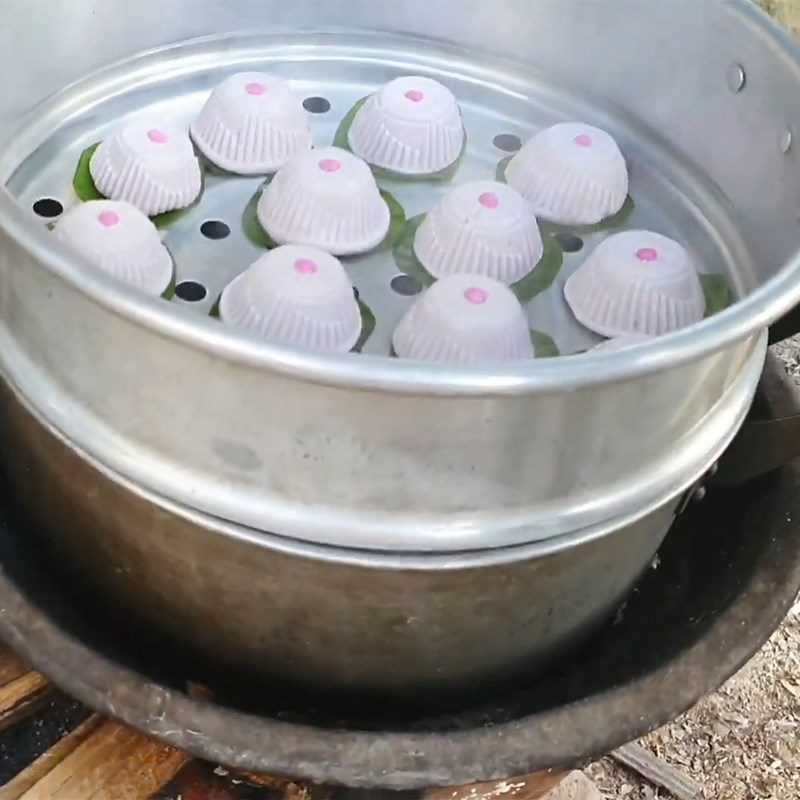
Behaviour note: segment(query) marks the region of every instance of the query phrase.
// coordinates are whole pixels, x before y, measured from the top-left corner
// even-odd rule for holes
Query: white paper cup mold
[[[422,175],[435,173],[445,169],[457,161],[464,147],[465,133],[459,107],[453,94],[442,84],[432,79],[418,76],[406,76],[390,81],[367,99],[355,116],[348,135],[349,144],[353,151],[370,164],[408,175]]]
[[[530,202],[537,217],[560,224],[593,225],[615,214],[622,208],[628,193],[628,175],[625,159],[613,138],[603,130],[578,122],[556,124],[534,135],[510,161],[506,169],[505,178],[508,184],[516,189]]]
[[[174,264],[153,222],[135,206],[123,201],[97,200],[76,205],[62,216],[55,225],[54,234],[58,240],[93,267],[106,273],[134,288],[151,296],[160,296],[169,286],[173,278]]]
[[[126,201],[137,207],[148,217],[188,206],[199,196],[202,188],[202,177],[199,163],[188,135],[184,130],[171,125],[158,123],[136,122],[120,128],[100,143],[89,163],[90,174],[99,192],[109,199]]]
[[[508,285],[518,281],[533,270],[542,257],[543,245],[537,222],[529,203],[512,187],[493,181],[475,181],[459,185],[449,190],[428,214],[415,235],[414,248],[416,256],[429,273],[438,278],[460,273],[483,275]]]
[[[310,150],[313,143],[306,112],[299,97],[294,94],[285,81],[275,76],[258,72],[243,72],[229,77],[214,89],[199,114],[190,127],[191,136],[200,152],[213,163],[226,170],[243,175],[275,173],[292,155]]]
[[[220,318],[225,324],[244,329],[269,342],[287,344],[316,351],[349,352],[356,343],[361,333],[361,317],[352,284],[340,262],[332,255],[308,246],[285,245],[269,251],[233,280],[222,292],[219,305]]]
[[[394,332],[393,345],[396,355],[402,358],[451,363],[507,362],[533,358],[534,354],[526,315],[513,293],[505,285],[484,276],[458,274],[441,279],[421,294],[401,320]]]
[[[599,244],[586,260],[568,279],[564,288],[565,297],[578,321],[591,330],[609,337],[637,334],[658,336],[683,328],[701,320],[705,312],[705,298],[696,269],[684,247],[666,236],[648,231],[637,230],[615,234]]]
[[[318,248],[335,255],[348,255],[365,252],[375,248],[386,238],[390,223],[390,212],[366,163],[355,155],[335,146],[313,150],[293,157],[281,168],[261,195],[257,209],[257,218],[267,233],[279,244],[302,244]]]

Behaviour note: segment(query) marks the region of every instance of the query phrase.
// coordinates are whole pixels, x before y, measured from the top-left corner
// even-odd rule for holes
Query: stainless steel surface
[[[47,535],[42,540],[47,549],[77,567],[105,606],[168,636],[173,647],[190,646],[232,669],[327,689],[414,693],[439,692],[525,674],[569,650],[613,613],[652,559],[672,521],[676,498],[623,528],[585,541],[575,538],[461,555],[370,554],[363,551],[325,548],[241,530],[145,492],[94,464],[36,419],[8,389],[0,391],[0,436],[4,468],[17,495]]]
[[[232,663],[306,681],[384,689],[479,680],[551,658],[598,623],[622,597],[660,543],[680,494],[700,477],[730,441],[749,407],[765,355],[764,326],[799,299],[798,153],[779,144],[800,105],[800,61],[793,46],[746,3],[337,2],[155,4],[118,2],[9,3],[0,28],[0,67],[29,64],[0,99],[0,117],[16,120],[0,158],[0,368],[7,385],[2,428],[13,445],[12,477],[61,550],[112,598],[208,651],[223,651]],[[316,142],[325,143],[353,101],[397,73],[422,72],[450,83],[464,107],[470,141],[459,178],[491,175],[506,146],[554,120],[578,117],[612,130],[630,160],[636,224],[651,225],[688,243],[705,272],[725,272],[741,299],[734,307],[688,330],[631,351],[470,368],[411,363],[382,356],[393,323],[410,299],[391,291],[392,268],[377,256],[351,261],[347,268],[380,319],[370,354],[328,357],[272,346],[240,336],[185,306],[138,298],[73,261],[34,217],[30,205],[40,194],[63,193],[79,151],[127,115],[149,113],[186,121],[221,76],[246,67],[279,71],[303,93],[328,98],[332,109],[314,119]],[[256,253],[238,233],[237,220],[254,181],[211,181],[200,205],[168,234],[181,277],[203,279],[213,294]],[[589,343],[565,314],[558,283],[529,308],[534,327],[552,331],[566,352]],[[426,210],[436,194],[401,184],[391,186],[411,214]],[[201,220],[218,216],[233,228],[229,239],[209,242],[197,233]],[[107,67],[109,61],[167,43],[171,45]],[[580,260],[571,254],[559,283]]]
[[[309,703],[307,692],[290,698],[270,681],[257,692],[241,685],[239,674],[205,679],[214,699],[192,697],[182,687],[186,676],[197,682],[199,662],[175,656],[183,652],[178,641],[154,653],[126,626],[108,623],[104,602],[85,609],[28,547],[30,528],[18,518],[3,481],[0,486],[0,637],[66,692],[100,712],[215,763],[311,780],[374,788],[358,796],[384,795],[373,787],[409,788],[494,780],[560,766],[584,764],[668,722],[725,681],[762,645],[795,601],[800,583],[800,472],[797,461],[762,479],[728,491],[713,486],[705,503],[691,505],[660,550],[658,569],[648,570],[617,619],[585,649],[546,674],[500,685],[485,694],[462,696],[456,710],[432,711],[429,692],[415,707],[348,699],[329,713]],[[759,409],[772,419],[800,412],[797,390],[775,358],[770,359],[759,391]]]
[[[620,525],[678,493],[699,476],[733,434],[748,407],[764,352],[762,327],[800,296],[794,255],[800,240],[796,215],[796,152],[775,146],[781,130],[794,123],[785,109],[800,107],[800,71],[795,50],[746,4],[598,3],[410,3],[202,3],[191,16],[183,4],[57,3],[37,6],[11,2],[1,59],[25,60],[33,48],[41,62],[24,74],[5,104],[10,115],[51,93],[55,75],[77,77],[115,57],[203,32],[213,36],[118,63],[45,100],[31,111],[0,157],[0,176],[16,196],[0,195],[0,369],[46,420],[93,458],[134,483],[208,514],[287,537],[381,550],[456,551],[511,545],[547,537]],[[492,144],[498,133],[525,137],[549,121],[578,116],[616,133],[631,163],[636,224],[651,225],[687,242],[707,271],[726,271],[742,302],[694,328],[633,351],[541,361],[514,367],[450,368],[369,356],[322,357],[245,339],[188,310],[135,298],[70,261],[26,209],[39,193],[62,192],[78,152],[123,115],[148,112],[187,120],[221,75],[245,67],[266,67],[290,77],[301,92],[330,98],[332,109],[314,120],[316,141],[325,143],[352,102],[389,77],[414,70],[449,82],[464,105],[470,144],[460,178],[491,175],[503,152]],[[196,230],[202,218],[223,217],[232,227],[254,182],[232,180],[211,184],[196,212],[169,233],[181,277],[203,277],[211,289],[204,311],[219,287],[256,253],[239,235],[208,242]],[[410,299],[391,291],[392,268],[369,257],[348,267],[380,321],[370,349],[384,351],[392,324]],[[579,347],[556,286],[531,304],[533,327],[553,330],[566,352]],[[433,197],[400,185],[392,186],[410,214],[424,210]],[[90,49],[73,57],[79,16]],[[740,92],[729,91],[730,66],[742,67]],[[559,284],[581,259],[571,254]],[[653,47],[649,37],[656,28],[665,47]],[[266,33],[228,34],[248,27]]]

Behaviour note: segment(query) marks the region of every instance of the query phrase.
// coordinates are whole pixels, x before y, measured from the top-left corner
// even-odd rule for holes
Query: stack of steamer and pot
[[[800,163],[790,138],[800,120],[800,59],[792,44],[748,3],[331,2],[151,4],[82,2],[18,5],[4,22],[0,66],[28,65],[1,98],[0,327],[3,456],[11,482],[46,532],[42,541],[74,568],[102,601],[229,668],[333,690],[423,693],[500,680],[556,659],[608,619],[655,556],[681,501],[724,451],[748,412],[764,362],[767,326],[800,300]],[[63,250],[29,209],[34,200],[69,181],[79,150],[107,133],[106,122],[150,107],[194,110],[223,75],[250,68],[274,70],[339,111],[399,71],[434,76],[454,87],[470,130],[463,171],[490,175],[502,154],[491,142],[510,127],[520,134],[564,118],[586,118],[613,132],[627,155],[639,214],[671,216],[700,257],[720,261],[739,300],[721,314],[640,348],[498,366],[431,365],[366,354],[319,355],[248,339],[183,305],[140,297],[85,267]],[[171,233],[174,254],[197,253],[197,270],[225,260],[187,224]],[[225,199],[210,194],[204,214],[225,217]],[[317,142],[334,131],[322,114],[312,121]],[[230,217],[231,247],[237,244],[237,221]],[[410,187],[405,206],[419,205]]]

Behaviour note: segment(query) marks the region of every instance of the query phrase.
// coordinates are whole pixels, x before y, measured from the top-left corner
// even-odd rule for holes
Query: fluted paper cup
[[[465,136],[460,110],[453,94],[442,84],[432,79],[416,76],[408,76],[395,79],[370,96],[357,113],[349,132],[348,139],[352,151],[371,164],[403,174],[420,175],[435,173],[448,167],[458,159],[464,146]]]
[[[505,285],[484,276],[457,274],[438,280],[420,296],[401,320],[393,334],[393,346],[397,357],[450,363],[505,362],[533,358],[534,354],[526,316],[516,297]]]
[[[174,269],[173,262],[152,221],[133,205],[123,201],[97,200],[77,205],[64,214],[55,225],[54,233],[57,239],[92,266],[140,291],[152,296],[161,296],[171,283]]]
[[[613,138],[604,131],[581,122],[559,123],[534,135],[509,162],[505,175],[507,183],[516,189],[530,202],[537,217],[560,224],[592,225],[616,213],[623,207],[628,191],[628,176],[625,160]]]
[[[168,211],[189,206],[199,195],[203,185],[200,166],[187,132],[175,127],[159,123],[134,122],[118,130],[101,143],[91,158],[89,169],[93,180],[99,192],[109,199],[127,201],[138,208],[149,217]]]
[[[257,207],[258,219],[269,235],[280,244],[301,244],[319,248],[335,255],[357,254],[373,249],[385,239],[390,225],[390,212],[366,163],[355,155],[336,147],[326,147],[295,156],[278,172],[262,194]]]
[[[216,165],[231,172],[246,175],[271,173],[280,168],[291,156],[311,149],[312,141],[306,113],[298,96],[294,95],[286,82],[274,76],[257,72],[246,72],[231,76],[214,89],[197,118],[190,126],[191,136],[200,152]]]
[[[625,231],[610,237],[597,246],[588,258],[568,279],[564,288],[565,297],[576,318],[589,329],[609,337],[637,334],[656,336],[683,328],[701,320],[705,312],[705,298],[696,269],[684,247],[670,238],[651,231]]]
[[[285,245],[266,253],[227,286],[220,297],[220,318],[224,323],[247,330],[266,341],[293,345],[317,351],[347,352],[357,343],[361,330],[361,316],[351,283],[340,262],[328,253],[310,247]]]
[[[512,187],[493,181],[475,181],[457,186],[447,192],[427,216],[417,231],[414,242],[414,252],[427,271],[438,278],[459,273],[483,275],[509,285],[519,280],[533,270],[542,257],[543,245],[537,222],[529,203]]]

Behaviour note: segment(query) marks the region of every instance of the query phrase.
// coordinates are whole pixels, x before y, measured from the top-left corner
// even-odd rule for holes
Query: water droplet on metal
[[[781,153],[786,154],[790,151],[793,141],[793,132],[791,128],[788,127],[780,133],[778,144]]]
[[[738,93],[744,88],[746,81],[746,72],[741,64],[734,63],[727,69],[727,84],[730,91],[734,93]]]

